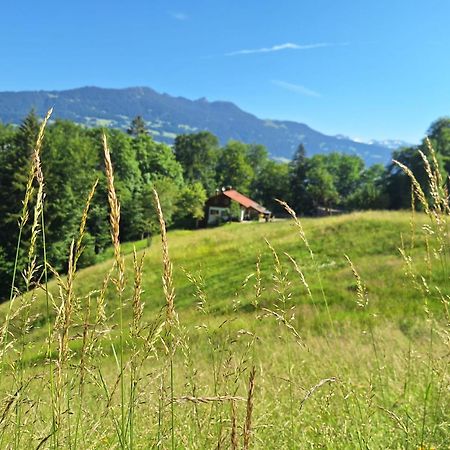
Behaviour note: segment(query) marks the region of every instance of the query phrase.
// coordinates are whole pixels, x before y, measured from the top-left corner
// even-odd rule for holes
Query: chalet
[[[271,216],[271,212],[261,205],[230,187],[227,189],[216,190],[216,194],[207,200],[205,206],[205,218],[206,225],[214,225],[219,223],[238,219],[237,220],[241,222],[245,220],[256,220],[263,217],[267,222]],[[239,212],[237,217],[233,217],[232,207],[233,201],[237,206]]]

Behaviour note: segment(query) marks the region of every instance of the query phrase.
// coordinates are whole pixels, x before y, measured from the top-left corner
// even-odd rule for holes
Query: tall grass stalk
[[[52,333],[52,329],[50,307],[50,299],[48,283],[48,267],[47,250],[44,215],[43,213],[41,216],[42,239],[43,249],[43,269],[44,279],[45,301],[45,307],[47,331],[46,362],[47,361],[49,369],[49,383],[50,399],[52,423],[49,435],[45,437],[46,440],[51,438],[52,440],[53,448],[56,448],[56,433],[57,429],[56,416],[56,403],[55,388],[53,364],[51,347]]]
[[[84,390],[86,371],[86,362],[89,343],[89,334],[91,306],[91,295],[89,294],[85,311],[82,330],[82,346],[79,367],[79,387],[78,391],[79,395],[78,408],[76,419],[74,442],[74,448],[77,449],[79,427],[84,401]],[[89,212],[96,189],[98,185],[98,179],[96,179],[88,195],[82,215],[78,232],[78,236],[74,247],[73,266],[74,278],[77,269],[77,265],[83,251],[83,239],[85,235],[86,224]]]
[[[298,344],[303,345],[304,342],[297,330],[292,324],[293,317],[293,308],[291,308],[291,315],[289,318],[287,307],[292,295],[291,290],[291,283],[288,278],[288,272],[285,271],[277,252],[270,242],[266,238],[266,243],[272,253],[274,262],[273,265],[274,272],[272,276],[274,284],[274,290],[277,296],[276,302],[273,309],[263,308],[263,310],[275,317],[280,324],[285,326],[287,330],[295,337]],[[290,341],[285,342],[287,354],[287,365],[289,400],[289,406],[290,440],[290,445],[294,445],[294,401],[293,384],[292,359]]]
[[[15,428],[14,445],[17,449],[21,443],[22,425],[22,399],[25,395],[23,359],[27,336],[30,328],[30,309],[36,298],[35,291],[29,297],[22,297],[22,301],[17,310],[13,310],[14,304],[21,292],[16,287],[16,278],[18,270],[19,257],[23,233],[29,218],[29,206],[33,198],[35,190],[35,183],[37,183],[37,196],[35,202],[30,241],[27,258],[27,266],[22,273],[25,284],[25,291],[30,290],[36,278],[40,267],[37,258],[37,239],[44,231],[40,228],[43,222],[44,182],[40,158],[46,125],[52,113],[51,108],[41,124],[31,158],[22,209],[18,223],[19,229],[12,277],[8,311],[3,325],[0,332],[1,360],[0,375],[4,372],[6,353],[9,346],[13,347],[15,338],[10,333],[10,322],[15,318],[19,318],[22,324],[19,333],[20,347],[18,356],[14,366],[17,390],[17,397],[15,403]]]
[[[34,211],[34,215],[31,227],[31,232],[30,243],[28,251],[28,260],[27,267],[23,272],[23,276],[25,284],[25,292],[30,292],[33,287],[33,283],[38,271],[37,254],[36,255],[37,240],[40,233],[41,217],[43,213],[44,187],[44,183],[39,154],[34,154],[34,162],[38,186]],[[21,406],[22,400],[22,396],[25,394],[23,389],[24,377],[24,367],[23,360],[26,343],[26,338],[30,330],[30,310],[36,299],[36,293],[34,288],[31,294],[22,296],[21,314],[21,328],[19,334],[20,346],[18,359],[15,365],[17,381],[20,394],[16,404],[16,426],[15,447],[19,449],[22,425],[22,410]]]
[[[344,254],[345,258],[348,262],[356,283],[356,303],[359,308],[366,312],[367,321],[371,342],[376,364],[379,387],[384,405],[386,401],[384,385],[385,385],[382,374],[382,366],[379,349],[375,337],[372,317],[369,311],[369,297],[367,288],[355,266],[348,255]]]
[[[153,192],[157,215],[159,221],[162,247],[163,261],[163,273],[162,277],[163,289],[166,301],[166,327],[167,343],[169,362],[170,385],[171,425],[171,449],[175,450],[175,430],[174,397],[174,368],[173,363],[175,351],[174,327],[179,323],[176,315],[174,302],[175,296],[175,290],[173,284],[173,267],[170,259],[165,220],[157,191],[153,188]]]
[[[420,437],[417,442],[421,449],[426,445],[425,441],[426,435],[426,421],[431,407],[429,403],[435,375],[433,366],[435,361],[434,348],[434,339],[436,322],[428,305],[433,301],[432,293],[429,285],[432,281],[432,262],[431,253],[438,259],[445,278],[448,281],[448,238],[449,234],[448,217],[450,213],[450,207],[448,187],[448,178],[444,181],[435,152],[428,137],[426,141],[428,157],[423,151],[419,150],[428,180],[427,186],[428,192],[426,193],[412,171],[406,166],[398,161],[394,161],[410,179],[413,192],[430,221],[430,225],[422,227],[426,234],[426,257],[428,273],[423,275],[415,268],[412,256],[407,253],[403,244],[400,251],[405,263],[407,275],[411,278],[413,285],[423,298],[423,307],[429,324],[428,353],[428,378],[423,397]],[[440,290],[437,286],[436,290],[441,297]],[[430,248],[434,240],[434,248]]]
[[[318,280],[320,289],[327,314],[331,330],[334,336],[336,336],[335,326],[332,318],[329,306],[328,301],[323,285],[322,277],[320,271],[319,265],[317,261],[316,257],[310,245],[305,232],[302,224],[295,211],[284,201],[277,199],[277,201],[288,213],[292,218],[297,229],[298,229],[299,235],[305,246],[309,254],[311,260],[314,266],[316,275]]]
[[[123,256],[121,254],[120,235],[120,206],[115,189],[114,182],[114,173],[109,149],[105,132],[103,134],[103,139],[104,159],[108,190],[108,199],[110,210],[110,216],[111,238],[114,250],[114,255],[117,273],[117,277],[113,281],[115,285],[118,296],[119,308],[119,340],[119,350],[120,366],[119,370],[120,384],[121,424],[121,438],[122,446],[127,442],[126,435],[125,386],[124,375],[125,366],[124,355],[124,332],[123,311],[124,307],[123,300],[123,295],[125,288],[125,268]]]
[[[239,445],[238,441],[237,424],[237,413],[236,402],[231,400],[230,405],[230,409],[231,415],[230,419],[231,425],[230,442],[232,450],[237,450]]]
[[[255,383],[256,369],[254,365],[250,371],[247,400],[246,407],[246,416],[243,431],[243,450],[249,450],[252,430],[252,421],[254,402],[254,395]]]
[[[130,336],[132,345],[131,352],[131,357],[130,364],[131,368],[130,381],[130,393],[128,419],[128,424],[130,439],[130,448],[134,448],[134,421],[136,397],[138,378],[138,368],[137,364],[138,352],[138,343],[142,329],[142,325],[141,323],[144,306],[141,299],[142,291],[142,281],[143,265],[145,252],[138,261],[135,247],[134,249],[133,254],[134,278],[134,286],[132,304],[133,315],[132,319]]]
[[[1,355],[0,375],[4,369],[4,359],[8,345],[9,331],[9,325],[12,318],[14,302],[20,293],[16,289],[16,280],[18,268],[20,250],[22,242],[22,237],[24,230],[29,218],[29,205],[32,199],[35,190],[34,183],[36,179],[38,165],[40,168],[40,157],[46,126],[53,110],[50,108],[41,124],[35,146],[30,158],[30,164],[26,187],[20,216],[18,222],[19,229],[16,247],[14,264],[13,268],[8,311],[5,318],[5,321],[1,329],[0,338],[0,344],[2,348]],[[43,193],[42,200],[43,202]]]

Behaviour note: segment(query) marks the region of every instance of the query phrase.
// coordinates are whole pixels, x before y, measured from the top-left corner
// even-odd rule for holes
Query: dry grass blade
[[[175,319],[175,310],[174,306],[175,292],[173,284],[173,267],[170,259],[168,242],[167,237],[166,226],[158,194],[155,188],[153,191],[157,214],[160,226],[160,232],[162,245],[163,261],[163,274],[162,278],[163,284],[163,288],[166,301],[166,313],[167,323],[169,327],[172,326]]]
[[[257,309],[259,304],[259,300],[262,294],[263,290],[262,284],[261,269],[261,254],[259,254],[257,260],[256,264],[255,279],[254,290],[255,288],[255,295],[253,299],[252,298],[252,303],[255,309]]]
[[[305,346],[305,343],[304,343],[302,338],[298,332],[295,328],[291,323],[289,323],[288,319],[284,316],[275,311],[271,310],[267,308],[262,308],[263,311],[265,311],[271,315],[272,315],[281,323],[286,326],[288,330],[292,333],[296,340],[299,345]]]
[[[313,299],[311,291],[303,272],[298,265],[298,264],[292,256],[291,256],[286,252],[284,253],[292,263],[294,267],[294,269],[299,275],[302,283],[306,289],[309,297],[311,298],[311,301]]]
[[[329,377],[331,378],[326,378],[319,381],[318,383],[308,390],[306,394],[302,400],[300,404],[300,411],[303,407],[305,402],[313,395],[315,391],[323,386],[323,385],[331,383],[334,383],[338,380],[334,377]]]
[[[266,238],[265,241],[272,253],[274,260],[274,266],[273,264],[274,272],[272,278],[274,282],[274,290],[278,295],[278,303],[277,308],[282,309],[284,316],[287,302],[291,299],[292,294],[291,289],[291,283],[288,278],[288,272],[283,270],[284,269],[276,250]]]
[[[123,292],[125,283],[124,278],[124,273],[125,271],[123,259],[121,255],[120,236],[120,206],[115,189],[114,182],[114,175],[109,148],[107,142],[106,134],[103,134],[104,159],[108,190],[108,200],[110,208],[110,214],[111,236],[112,242],[114,249],[114,254],[119,276],[118,285],[118,291]]]
[[[107,273],[103,280],[102,287],[97,298],[96,319],[96,326],[106,323],[106,292],[112,275],[113,269],[112,267]]]
[[[82,343],[80,359],[79,364],[80,377],[79,384],[79,394],[81,398],[83,396],[83,392],[86,370],[86,362],[88,354],[89,346],[90,312],[91,314],[91,294],[89,294],[87,298],[87,303],[85,306],[85,310],[83,322],[82,327]]]
[[[256,369],[254,365],[250,372],[248,390],[247,400],[246,417],[244,426],[243,437],[244,442],[243,447],[244,450],[248,450],[249,448],[252,429],[252,420],[254,401],[254,397],[255,381]]]
[[[312,259],[314,258],[314,255],[310,246],[308,240],[304,231],[303,226],[295,211],[284,201],[277,199],[275,199],[288,213],[293,219],[296,227],[298,228],[300,237],[309,252]]]
[[[434,175],[436,183],[439,188],[440,197],[442,207],[442,211],[446,216],[450,215],[450,207],[448,187],[447,180],[448,182],[448,175],[444,181],[442,175],[442,171],[438,162],[437,158],[436,153],[428,137],[425,140],[429,151],[431,156],[432,161],[434,170]]]
[[[145,254],[144,253],[138,261],[136,250],[135,247],[133,250],[134,280],[134,286],[132,302],[133,315],[132,324],[132,331],[131,333],[133,338],[136,339],[139,335],[141,328],[141,321],[143,313],[144,308],[144,304],[142,303],[141,296],[143,291],[142,286],[143,263]]]
[[[31,267],[29,267],[29,272],[32,272],[35,264],[34,257],[39,229],[41,222],[41,216],[43,212],[44,192],[44,179],[42,169],[40,156],[44,135],[45,127],[53,110],[49,110],[40,128],[38,136],[32,157],[33,161],[31,170],[34,170],[35,176],[38,183],[38,189],[34,211],[34,217],[31,230],[30,246],[28,252],[28,260]],[[31,173],[28,182],[32,181]]]
[[[404,423],[403,422],[394,412],[387,409],[379,405],[376,406],[382,411],[386,412],[391,419],[394,420],[406,435],[408,434],[408,430]]]
[[[206,396],[200,397],[188,396],[184,396],[178,397],[173,399],[174,402],[179,403],[187,402],[196,403],[201,403],[205,404],[218,402],[221,403],[231,401],[229,402],[242,401],[247,400],[243,397],[237,396],[224,395],[222,396]]]
[[[333,320],[331,314],[328,303],[327,297],[326,297],[320,273],[320,268],[317,263],[315,256],[309,243],[305,233],[301,222],[297,216],[295,212],[286,202],[276,199],[277,202],[281,204],[290,215],[293,219],[296,227],[298,228],[301,240],[303,241],[309,253],[312,262],[314,263],[317,276],[319,283],[322,296],[326,309],[331,328],[334,334],[335,333]]]
[[[203,314],[207,314],[209,309],[208,306],[208,301],[207,294],[205,288],[205,282],[201,274],[196,276],[190,272],[183,268],[182,269],[188,280],[194,287],[195,291],[193,295],[197,302],[197,306],[198,310],[202,312]]]
[[[41,166],[40,161],[40,156],[44,137],[45,129],[53,111],[52,107],[47,113],[42,123],[41,123],[38,135],[32,156],[32,162],[27,182],[26,191],[24,199],[22,203],[23,204],[21,217],[19,222],[19,226],[23,228],[28,218],[28,205],[32,195],[33,189],[33,183],[35,176],[39,183],[43,183],[43,178]]]
[[[415,194],[424,208],[427,215],[431,214],[430,213],[429,205],[424,192],[422,188],[413,173],[408,167],[396,160],[393,160],[394,163],[400,167],[411,180]]]
[[[369,302],[368,294],[367,293],[367,289],[362,280],[352,261],[351,260],[348,255],[344,255],[349,264],[356,281],[357,305],[363,308],[367,306]]]
[[[171,449],[175,450],[175,432],[174,393],[174,369],[173,360],[176,349],[176,344],[173,331],[174,325],[178,325],[178,321],[174,307],[175,291],[173,283],[173,267],[170,259],[168,242],[165,222],[160,202],[159,196],[155,188],[153,189],[154,199],[158,218],[160,226],[160,230],[162,246],[163,260],[163,273],[162,277],[163,289],[166,302],[166,317],[167,343],[163,342],[167,348],[169,359],[170,393],[171,419]]]
[[[419,149],[418,151],[424,163],[425,170],[427,174],[428,178],[428,185],[430,189],[430,193],[433,199],[433,208],[440,207],[440,197],[439,192],[440,188],[439,183],[436,177],[436,174],[431,165],[426,155]]]
[[[35,254],[36,242],[39,229],[39,220],[42,216],[43,211],[44,187],[40,157],[45,130],[53,109],[51,108],[47,113],[40,127],[38,135],[31,158],[31,162],[26,186],[24,199],[22,202],[22,211],[18,222],[19,226],[19,232],[11,284],[9,308],[5,318],[4,324],[0,331],[0,341],[2,362],[1,371],[3,368],[3,357],[8,346],[7,339],[9,332],[9,326],[13,309],[14,302],[20,292],[16,288],[16,277],[18,265],[19,251],[21,243],[22,233],[29,218],[28,208],[34,192],[34,188],[33,184],[36,177],[38,181],[38,197],[35,207],[31,241],[28,254],[28,258],[29,266],[26,270],[25,277],[28,290],[32,278],[36,270]]]
[[[124,370],[126,369],[124,359],[124,330],[123,311],[124,307],[123,296],[125,289],[125,266],[124,259],[121,253],[120,236],[120,204],[115,190],[114,181],[114,175],[111,157],[105,132],[103,136],[104,159],[108,190],[108,200],[110,208],[110,219],[111,237],[114,250],[115,263],[117,267],[117,278],[113,280],[118,294],[119,312],[119,371],[120,369],[118,380],[120,380],[121,415],[119,437],[122,442],[125,438],[126,430],[125,393]]]
[[[237,450],[238,446],[237,422],[237,416],[236,403],[235,401],[231,401],[231,428],[230,439],[231,449],[233,450]]]
[[[14,394],[9,394],[7,398],[4,402],[5,406],[3,407],[3,411],[0,418],[0,424],[2,424],[7,417],[10,410],[13,405],[19,396],[21,391],[22,391],[24,387],[23,385],[18,388]]]
[[[74,278],[74,241],[72,241],[69,255],[67,281],[65,284],[60,277],[58,283],[64,283],[59,285],[61,303],[54,328],[58,333],[58,374],[59,388],[62,383],[62,376],[65,364],[68,358],[69,352],[69,332],[71,327],[73,306],[74,294],[74,288],[73,284]]]
[[[44,196],[44,184],[42,172],[40,164],[40,158],[39,154],[34,154],[34,162],[36,173],[36,177],[38,181],[38,188],[35,202],[33,218],[31,226],[31,231],[30,242],[28,250],[28,264],[23,272],[23,276],[25,283],[25,290],[28,291],[32,288],[32,282],[38,269],[36,258],[36,253],[37,241],[41,230]]]
[[[75,256],[74,260],[75,268],[78,261],[81,255],[82,251],[82,244],[83,238],[85,234],[86,223],[89,211],[99,180],[96,179],[88,195],[82,215],[79,228],[78,237],[75,247]]]
[[[274,259],[274,268],[276,272],[277,273],[281,273],[282,269],[282,265],[280,261],[279,257],[275,249],[270,242],[266,239],[264,240],[271,251]]]

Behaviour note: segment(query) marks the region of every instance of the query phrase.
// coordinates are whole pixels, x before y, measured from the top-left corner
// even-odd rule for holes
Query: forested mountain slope
[[[0,120],[6,123],[20,123],[33,106],[41,117],[53,105],[55,118],[69,119],[88,126],[105,126],[126,129],[134,117],[140,115],[144,118],[150,131],[156,140],[171,143],[177,134],[208,130],[217,136],[222,144],[233,138],[247,143],[257,143],[265,145],[273,158],[290,158],[299,144],[303,142],[309,156],[319,153],[327,153],[334,151],[357,155],[363,158],[366,164],[389,163],[392,150],[389,145],[381,145],[377,142],[369,144],[354,141],[344,136],[328,136],[312,129],[305,124],[289,121],[263,120],[242,110],[231,102],[217,101],[211,102],[205,99],[191,100],[181,97],[174,97],[167,94],[161,94],[150,88],[140,87],[121,89],[106,89],[95,87],[85,87],[76,89],[59,91],[0,92]]]

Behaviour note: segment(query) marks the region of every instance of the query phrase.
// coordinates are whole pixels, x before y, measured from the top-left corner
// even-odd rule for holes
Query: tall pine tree
[[[2,144],[1,152],[0,189],[1,196],[0,207],[0,235],[1,239],[0,256],[0,299],[6,296],[11,282],[12,267],[15,257],[18,229],[17,221],[19,217],[26,188],[31,162],[31,156],[39,130],[39,122],[34,110],[31,110],[15,134],[7,137]]]
[[[142,116],[138,115],[132,121],[128,130],[127,128],[127,133],[132,136],[138,136],[144,134],[148,134],[148,132],[146,124]]]
[[[307,190],[307,181],[306,177],[307,169],[307,163],[306,150],[303,144],[299,144],[294,155],[292,160],[289,164],[289,177],[290,181],[291,197],[290,201],[291,205],[298,214],[310,214],[313,210],[313,204],[310,195]]]

